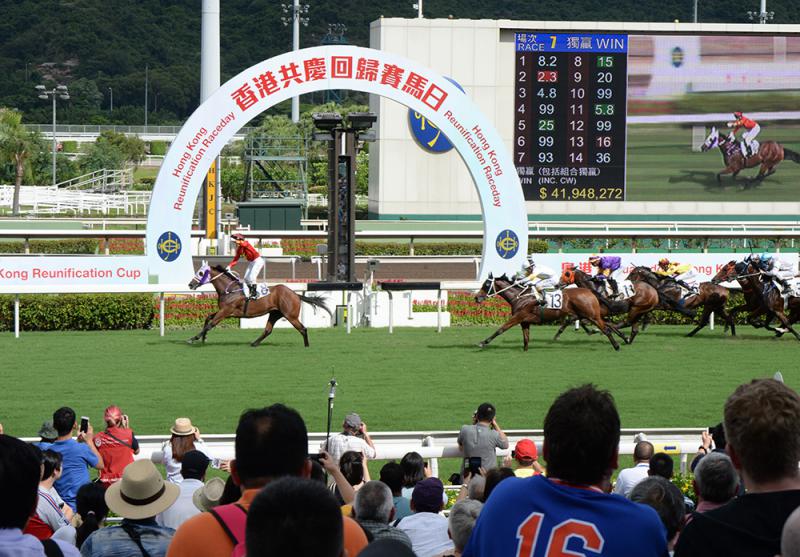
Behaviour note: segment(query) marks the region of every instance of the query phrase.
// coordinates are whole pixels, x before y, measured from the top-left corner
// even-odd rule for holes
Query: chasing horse
[[[299,295],[284,285],[277,285],[269,290],[268,294],[254,298],[249,293],[245,293],[244,285],[233,272],[220,266],[211,267],[204,261],[189,284],[189,288],[193,290],[207,283],[214,285],[218,298],[218,310],[207,316],[202,330],[186,342],[193,343],[198,340],[204,343],[208,332],[225,318],[249,318],[269,315],[264,331],[250,346],[256,347],[271,333],[276,322],[282,318],[286,318],[302,336],[305,348],[309,346],[307,328],[298,320],[302,302],[321,308],[334,317],[320,296]]]
[[[645,282],[656,288],[660,299],[662,308],[678,312],[689,317],[696,317],[695,309],[702,307],[700,323],[685,336],[692,337],[703,328],[710,323],[710,317],[713,312],[724,319],[726,323],[726,332],[730,327],[731,333],[735,337],[735,326],[732,316],[724,309],[730,294],[727,288],[708,282],[700,283],[696,292],[683,296],[683,291],[680,284],[670,277],[656,274],[649,267],[640,266],[634,268],[628,276],[628,280],[636,282]]]
[[[748,311],[747,322],[755,328],[763,328],[776,333],[776,336],[781,336],[786,332],[792,332],[800,341],[800,335],[790,326],[800,318],[800,297],[789,296],[787,304],[790,316],[785,316],[783,297],[775,286],[768,286],[761,282],[760,278],[762,273],[751,264],[744,262],[729,261],[712,279],[713,283],[738,281],[746,303],[733,308],[730,313],[732,317],[741,311]],[[781,322],[783,329],[771,328],[770,323],[775,317]],[[766,317],[761,324],[756,319],[762,315]]]
[[[701,151],[706,152],[716,147],[721,151],[725,168],[716,174],[717,183],[722,186],[722,175],[731,174],[734,181],[739,173],[744,169],[760,166],[758,174],[746,184],[745,188],[758,184],[765,178],[775,173],[777,165],[785,159],[800,163],[800,154],[784,147],[780,143],[773,141],[766,141],[760,144],[755,153],[745,155],[742,144],[738,141],[732,133],[726,136],[720,134],[716,127],[712,127],[711,132],[701,146]]]
[[[659,305],[659,296],[655,288],[644,282],[638,283],[634,288],[634,295],[626,299],[617,301],[609,300],[604,294],[605,290],[605,283],[598,282],[578,268],[570,267],[563,271],[559,284],[560,288],[573,284],[578,287],[587,289],[594,293],[601,305],[603,317],[627,312],[627,318],[616,326],[620,328],[631,326],[631,334],[627,341],[628,344],[632,343],[638,333],[640,319]],[[569,323],[565,322],[556,334],[556,340]]]
[[[604,321],[599,302],[591,291],[581,288],[566,289],[562,291],[561,309],[549,308],[540,304],[534,296],[527,293],[527,288],[518,285],[504,276],[496,277],[489,275],[474,298],[478,304],[491,297],[500,296],[511,306],[512,317],[491,335],[479,344],[481,348],[485,347],[495,338],[516,325],[520,325],[523,332],[524,350],[527,351],[529,343],[530,325],[563,320],[564,318],[586,320],[599,328],[607,337],[615,350],[619,350],[620,346],[611,334],[616,334],[627,343],[626,337],[612,324]]]

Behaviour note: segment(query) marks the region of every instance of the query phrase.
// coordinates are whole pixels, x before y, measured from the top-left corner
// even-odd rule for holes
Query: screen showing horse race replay
[[[527,201],[800,201],[800,63],[800,37],[792,35],[649,35],[588,32],[515,32],[514,113],[514,159]]]

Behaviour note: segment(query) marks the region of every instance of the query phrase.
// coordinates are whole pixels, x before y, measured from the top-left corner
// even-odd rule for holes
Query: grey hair
[[[789,517],[785,523],[783,530],[781,541],[781,553],[782,557],[800,557],[800,507],[797,508]]]
[[[366,483],[356,492],[353,506],[356,518],[360,520],[376,521],[383,523],[388,523],[390,519],[393,506],[393,497],[390,489],[385,483],[375,480]]]
[[[463,552],[470,538],[472,531],[483,506],[480,501],[471,499],[465,499],[456,503],[451,509],[448,522],[448,528],[456,549],[460,552]]]
[[[474,476],[470,481],[468,487],[468,498],[474,500],[480,501],[483,497],[484,490],[485,484],[485,478],[482,476]]]
[[[701,458],[694,471],[694,478],[697,485],[698,495],[704,500],[716,503],[724,503],[730,500],[737,492],[739,480],[738,475],[729,456],[720,452],[713,452]]]

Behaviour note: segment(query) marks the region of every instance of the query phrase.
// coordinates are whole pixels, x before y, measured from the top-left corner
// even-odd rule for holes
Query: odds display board
[[[515,39],[515,116],[514,161],[521,176],[531,177],[534,186],[525,189],[525,200],[625,200],[625,172],[627,35],[543,33],[517,33]]]
[[[682,34],[629,32],[602,32],[602,28],[565,31],[547,25],[545,30],[531,29],[514,31],[514,87],[513,100],[514,160],[527,201],[584,201],[753,202],[800,201],[800,190],[795,185],[800,179],[800,98],[793,92],[800,88],[800,35],[773,32],[722,35],[693,29]],[[748,153],[741,146],[744,139],[748,139]]]

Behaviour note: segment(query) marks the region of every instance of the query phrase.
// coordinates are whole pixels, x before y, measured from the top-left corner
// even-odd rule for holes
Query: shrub
[[[166,154],[167,150],[167,142],[163,141],[152,141],[150,144],[150,155],[162,156]]]
[[[165,295],[165,326],[172,329],[200,328],[209,314],[217,311],[217,294],[204,294],[200,295]],[[221,321],[217,327],[238,327],[238,320],[234,319]],[[154,311],[158,311],[158,300],[155,300],[153,307]]]
[[[94,239],[64,239],[60,240],[30,240],[30,252],[41,254],[79,254],[84,255],[97,253],[99,244],[98,240]],[[13,241],[11,242],[0,242],[0,253],[25,253],[24,241]]]
[[[25,330],[49,331],[58,330],[100,330],[137,329],[150,328],[154,317],[153,296],[149,294],[64,294],[60,295],[30,295],[20,296],[20,327]],[[13,326],[13,296],[0,296],[0,330],[11,330]]]

